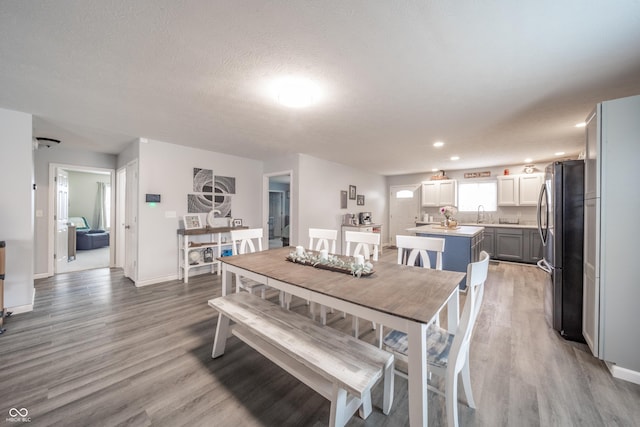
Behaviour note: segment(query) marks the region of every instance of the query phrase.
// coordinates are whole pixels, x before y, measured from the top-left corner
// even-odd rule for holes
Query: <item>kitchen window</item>
[[[492,181],[481,181],[469,183],[458,183],[458,210],[461,212],[477,212],[480,205],[483,205],[485,211],[497,211],[497,181],[490,180]]]

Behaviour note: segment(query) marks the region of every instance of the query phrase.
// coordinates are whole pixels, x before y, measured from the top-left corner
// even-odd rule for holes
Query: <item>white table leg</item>
[[[222,263],[222,288],[221,292],[222,296],[227,296],[225,295],[230,294],[233,292],[232,287],[232,273],[228,272],[227,269],[227,265],[224,263]]]
[[[426,339],[426,333],[427,325],[410,321],[408,331],[408,350],[409,354],[408,367],[409,416],[410,426],[428,426],[427,388]]]
[[[459,289],[456,287],[455,291],[450,297],[447,303],[447,319],[448,331],[453,334],[457,333],[456,332],[459,319]]]

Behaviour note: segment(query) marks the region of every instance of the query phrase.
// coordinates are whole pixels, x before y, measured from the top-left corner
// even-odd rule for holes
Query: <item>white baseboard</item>
[[[640,384],[640,372],[617,366],[617,365],[607,362],[606,361],[606,365],[610,371],[613,377],[627,381],[637,384]]]
[[[44,273],[42,273],[34,274],[34,279],[42,279],[47,278],[52,276],[52,275],[46,272]]]
[[[168,276],[156,278],[144,280],[139,280],[134,282],[136,287],[141,287],[155,284],[168,281],[177,280],[178,278],[177,274],[175,275]]]
[[[35,299],[35,288],[33,288],[32,298],[32,302],[31,304],[12,307],[7,307],[5,310],[5,315],[7,311],[12,313],[12,315],[34,311],[33,310]]]

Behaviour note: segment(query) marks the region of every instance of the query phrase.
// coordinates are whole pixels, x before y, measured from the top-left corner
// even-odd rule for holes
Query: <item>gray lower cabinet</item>
[[[543,247],[541,238],[538,229],[529,229],[525,231],[525,262],[530,263],[536,263],[543,258]]]
[[[482,245],[483,249],[488,252],[492,259],[527,263],[536,264],[543,256],[543,248],[541,239],[537,229],[507,228],[499,228],[485,227],[485,237]]]
[[[495,249],[495,258],[498,259],[509,261],[523,262],[525,258],[524,229],[515,229],[501,228],[496,230]]]
[[[484,227],[484,238],[481,245],[482,249],[483,250],[488,253],[491,258],[495,258],[495,228],[491,227]]]

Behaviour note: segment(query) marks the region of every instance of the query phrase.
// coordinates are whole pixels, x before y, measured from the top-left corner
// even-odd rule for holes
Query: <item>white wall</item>
[[[16,312],[31,310],[34,296],[33,276],[34,244],[34,192],[32,188],[34,181],[34,169],[32,135],[32,115],[0,108],[0,179],[3,184],[0,187],[0,240],[6,241],[6,272],[4,286],[5,306]]]
[[[297,231],[298,241],[305,246],[308,242],[308,228],[325,228],[341,230],[342,215],[346,213],[355,213],[365,211],[371,211],[374,223],[383,223],[383,231],[382,242],[387,241],[388,225],[386,186],[385,176],[370,173],[355,169],[348,166],[301,154],[299,158],[299,227]],[[349,190],[349,185],[356,185],[357,193],[365,196],[365,206],[356,206],[356,200],[348,200],[348,209],[340,209],[340,190]],[[344,252],[340,246],[339,251]]]
[[[84,150],[64,148],[64,140],[60,145],[49,148],[41,148],[35,151],[34,155],[35,165],[35,177],[37,188],[35,199],[35,231],[34,242],[35,246],[34,263],[34,270],[36,275],[46,276],[48,274],[53,274],[53,271],[48,272],[48,242],[50,230],[50,220],[55,212],[49,212],[49,197],[50,193],[49,182],[49,167],[50,163],[65,165],[106,169],[115,169],[117,159],[115,155]]]
[[[187,195],[193,192],[193,167],[212,169],[214,175],[236,177],[236,194],[232,196],[232,217],[243,219],[244,224],[252,227],[261,226],[262,210],[262,162],[254,160],[157,141],[151,140],[139,144],[139,206],[138,237],[139,245],[137,285],[149,284],[176,278],[178,273],[177,229],[182,226],[181,219],[187,212]],[[152,207],[144,202],[146,193],[161,194],[161,202]],[[206,219],[206,212],[199,215],[204,225]]]

